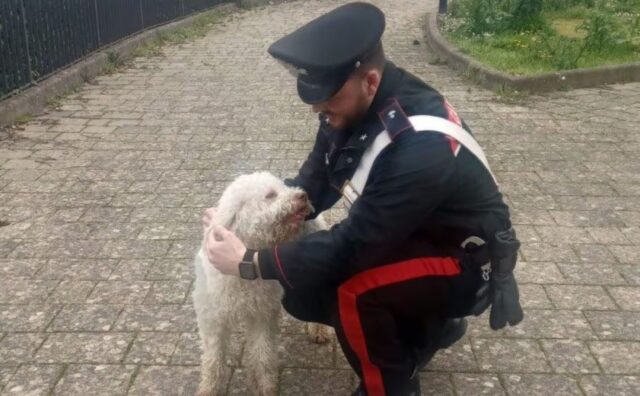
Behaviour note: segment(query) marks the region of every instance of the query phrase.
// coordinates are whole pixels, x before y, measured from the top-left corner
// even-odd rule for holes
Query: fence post
[[[182,16],[185,16],[186,15],[185,6],[184,0],[179,0],[180,2],[182,14]]]
[[[447,0],[439,0],[439,13],[441,14],[445,14],[447,11]]]
[[[101,47],[102,45],[100,30],[100,23],[99,18],[98,3],[97,5],[98,0],[94,0],[94,4],[96,19],[97,36],[98,40],[98,47]]]
[[[144,29],[145,27],[143,11],[143,5],[142,1],[144,0],[139,0],[140,11],[141,23],[141,29]]]
[[[27,27],[27,23],[26,19],[27,17],[26,10],[24,4],[24,0],[20,0],[20,4],[23,18],[22,17],[23,23],[24,35],[25,39],[26,55],[27,55],[28,67],[29,79],[32,85],[35,81],[33,74],[33,71],[31,59],[29,41],[29,37]]]

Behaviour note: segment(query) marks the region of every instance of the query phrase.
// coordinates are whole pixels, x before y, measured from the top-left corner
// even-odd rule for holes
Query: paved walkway
[[[268,169],[280,175],[292,175],[304,158],[314,137],[316,118],[297,99],[291,77],[265,54],[266,47],[277,37],[343,1],[296,1],[238,13],[214,28],[205,38],[166,50],[164,56],[137,60],[132,67],[115,75],[101,77],[61,102],[61,107],[26,124],[11,139],[0,142],[0,218],[12,224],[0,228],[0,395],[45,395],[192,394],[198,380],[198,340],[190,296],[193,277],[191,259],[200,242],[200,209],[214,204],[218,193],[236,174]],[[521,327],[492,333],[485,318],[472,321],[468,336],[449,350],[438,354],[423,376],[424,394],[640,395],[640,83],[533,97],[517,105],[499,103],[493,93],[476,87],[441,65],[429,65],[421,28],[423,13],[435,9],[435,0],[376,1],[388,14],[388,31],[384,38],[389,57],[442,90],[474,129],[500,179],[524,245],[518,273],[527,317]],[[309,345],[296,322],[285,320],[281,348],[281,395],[347,395],[355,383],[335,343],[324,346]],[[240,367],[228,388],[230,394],[245,395]],[[240,366],[242,346],[238,341],[233,365]]]

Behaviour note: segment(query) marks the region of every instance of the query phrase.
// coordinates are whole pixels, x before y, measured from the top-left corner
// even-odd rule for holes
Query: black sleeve
[[[320,128],[317,134],[313,149],[301,167],[298,173],[294,178],[285,180],[286,185],[292,187],[300,187],[307,193],[312,204],[316,211],[308,217],[308,219],[316,217],[324,209],[322,206],[329,187],[328,175],[326,169],[325,156],[328,151],[328,140],[324,131]]]
[[[409,237],[447,196],[450,191],[455,164],[448,142],[435,134],[406,134],[382,152],[377,158],[368,183],[361,196],[352,207],[347,218],[327,231],[322,231],[309,235],[298,241],[279,245],[274,248],[260,251],[259,258],[262,273],[264,278],[279,279],[285,288],[301,288],[344,281],[346,274],[372,267],[373,257],[389,253]],[[403,137],[413,135],[408,140]]]

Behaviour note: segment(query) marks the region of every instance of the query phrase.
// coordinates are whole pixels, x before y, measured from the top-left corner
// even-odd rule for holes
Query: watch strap
[[[243,257],[242,262],[246,262],[253,263],[253,258],[255,254],[258,251],[251,249],[247,249]]]

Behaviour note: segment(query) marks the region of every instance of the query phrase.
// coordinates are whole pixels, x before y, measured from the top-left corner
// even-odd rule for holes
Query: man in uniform
[[[494,329],[518,323],[522,318],[513,271],[518,244],[510,224],[509,213],[482,152],[453,108],[435,89],[385,59],[381,39],[386,24],[383,12],[368,3],[350,3],[325,14],[272,44],[268,52],[296,74],[299,97],[320,115],[320,126],[313,149],[295,178],[286,182],[306,190],[317,214],[333,206],[342,196],[349,207],[348,217],[330,229],[258,252],[248,249],[232,232],[217,226],[207,239],[208,258],[221,272],[248,278],[278,279],[285,290],[283,307],[296,318],[333,325],[345,356],[362,381],[354,395],[420,395],[418,372],[438,350],[450,346],[466,332],[464,316],[481,313],[491,304],[491,324]]]

